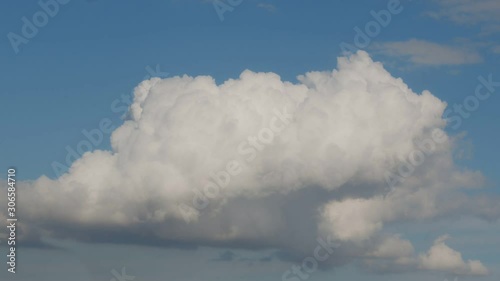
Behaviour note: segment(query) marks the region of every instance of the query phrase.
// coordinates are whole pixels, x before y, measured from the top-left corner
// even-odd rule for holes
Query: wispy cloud
[[[225,251],[220,253],[218,257],[212,260],[215,261],[232,261],[234,260],[236,255],[235,254],[234,252],[227,250]]]
[[[473,64],[482,62],[484,60],[477,51],[471,49],[440,44],[423,40],[413,39],[405,41],[395,41],[375,44],[373,48],[375,51],[387,56],[394,57],[418,65],[434,66],[451,65]]]
[[[481,27],[481,31],[479,35],[480,36],[488,36],[496,33],[500,33],[500,24],[488,24],[490,25],[485,25]]]
[[[447,19],[460,24],[474,24],[488,22],[500,22],[500,1],[496,0],[439,0],[441,1],[436,1],[440,7],[437,11],[430,11],[426,14],[437,19]]]
[[[274,12],[276,9],[276,8],[273,4],[267,3],[260,3],[256,5],[258,6],[256,7],[264,9],[270,12]]]

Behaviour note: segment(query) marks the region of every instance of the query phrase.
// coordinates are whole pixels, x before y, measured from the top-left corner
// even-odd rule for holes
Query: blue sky
[[[373,2],[321,1],[308,5],[301,1],[291,1],[285,5],[278,2],[273,13],[257,6],[258,2],[245,1],[231,12],[224,13],[224,22],[220,21],[212,4],[195,1],[167,1],[125,2],[118,5],[112,1],[89,1],[84,3],[68,2],[29,43],[20,45],[20,53],[15,55],[9,40],[2,40],[2,67],[7,75],[2,75],[2,96],[11,105],[1,113],[13,117],[7,125],[9,133],[2,140],[3,167],[15,164],[24,167],[23,176],[32,180],[43,174],[55,176],[50,165],[52,161],[63,161],[66,153],[63,147],[74,145],[82,138],[81,130],[94,128],[100,119],[110,115],[119,124],[120,118],[109,109],[112,101],[124,94],[128,94],[148,73],[146,68],[159,66],[161,71],[173,76],[187,73],[191,75],[209,74],[221,82],[230,77],[234,77],[246,69],[277,72],[285,79],[294,80],[295,76],[311,70],[326,70],[335,68],[337,56],[341,55],[340,42],[352,43],[355,35],[354,26],[364,27],[371,18],[370,11],[385,8],[387,2],[379,3]],[[422,14],[437,7],[434,3],[402,2],[403,12],[394,16],[388,28],[384,28],[372,42],[405,41],[414,38],[457,48],[483,43],[495,44],[498,34],[483,38],[479,36],[481,25],[459,25],[443,20],[434,20]],[[478,49],[484,62],[475,64],[444,66],[418,66],[406,71],[407,62],[394,66],[394,60],[387,60],[387,66],[393,75],[400,77],[417,92],[427,89],[450,104],[458,103],[475,89],[477,76],[496,72],[499,56],[483,47]],[[499,156],[492,147],[499,140],[498,132],[490,129],[499,117],[492,103],[481,105],[480,116],[476,114],[462,125],[476,145],[474,156],[483,159],[474,164],[489,163]],[[11,32],[20,33],[22,25],[21,17],[32,15],[41,8],[33,3],[5,4],[2,29],[3,34]],[[470,43],[453,43],[462,37]],[[482,170],[492,166],[487,164],[480,166]]]
[[[374,18],[369,12],[387,9],[387,1],[360,1],[245,0],[223,14],[222,21],[212,2],[199,0],[157,1],[153,0],[135,1],[90,0],[74,1],[59,5],[59,11],[25,44],[20,44],[18,54],[7,36],[11,32],[22,35],[23,17],[32,18],[41,8],[37,1],[1,2],[2,23],[0,31],[4,36],[0,43],[0,98],[3,105],[1,112],[0,166],[4,171],[11,166],[17,167],[19,180],[34,180],[43,175],[53,179],[58,178],[53,168],[55,162],[66,164],[67,147],[74,149],[85,137],[81,131],[96,129],[103,118],[110,118],[113,128],[123,124],[122,113],[112,109],[112,103],[123,95],[129,95],[141,81],[152,76],[169,77],[186,74],[191,76],[210,75],[219,83],[238,76],[246,69],[258,72],[273,72],[279,74],[282,80],[297,82],[296,76],[311,71],[330,71],[337,67],[337,57],[342,55],[341,42],[353,44],[356,34],[355,27],[364,28]],[[400,1],[401,13],[392,14],[389,24],[373,37],[365,50],[395,77],[400,77],[416,94],[427,90],[450,106],[463,103],[464,99],[474,94],[480,75],[500,82],[500,5],[494,1],[439,1],[415,1]],[[20,274],[7,280],[50,280],[107,280],[111,278],[110,269],[128,265],[139,280],[165,280],[163,267],[172,274],[168,280],[215,280],[277,280],[291,264],[279,259],[263,264],[233,260],[222,262],[213,261],[224,249],[203,247],[196,251],[123,245],[91,244],[95,252],[88,253],[80,242],[58,242],[66,251],[21,248]],[[487,180],[485,193],[499,194],[500,175],[498,169],[500,134],[499,87],[495,92],[465,119],[458,129],[446,127],[450,135],[465,134],[456,151],[456,165],[481,171]],[[474,225],[481,223],[465,219],[438,225],[434,222],[425,223],[429,233],[437,233],[444,224],[454,239],[450,243],[469,255],[479,259],[493,270],[493,275],[479,280],[496,280],[500,263],[497,255],[468,243],[466,231],[459,224]],[[396,274],[380,275],[364,271],[352,264],[337,269],[316,272],[309,280],[400,280],[443,280],[454,276],[436,273],[409,273],[403,276]],[[491,223],[484,232],[472,234],[474,240],[481,239],[488,246],[498,248],[498,223]],[[436,237],[415,230],[415,247],[425,249]],[[38,261],[43,256],[70,263],[39,275],[38,271],[51,265],[45,261]],[[97,143],[92,149],[110,150],[109,134],[105,134],[102,142]],[[105,260],[88,271],[81,259],[97,261],[101,253]],[[80,278],[69,277],[72,272],[90,272],[90,276]],[[243,257],[252,255],[252,251],[228,249]],[[198,267],[200,275],[179,268]],[[129,260],[122,257],[130,251],[135,252]],[[459,280],[477,280],[471,276]]]

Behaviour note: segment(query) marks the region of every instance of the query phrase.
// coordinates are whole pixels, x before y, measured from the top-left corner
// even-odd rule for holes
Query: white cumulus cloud
[[[346,263],[354,259],[395,259],[400,263],[411,256],[413,248],[410,242],[395,235],[384,236],[381,232],[386,224],[403,220],[416,222],[458,215],[499,217],[490,207],[497,202],[494,198],[477,201],[462,193],[461,189],[482,184],[481,173],[455,167],[451,151],[453,140],[443,132],[447,122],[441,117],[447,104],[426,91],[416,94],[399,78],[395,78],[365,52],[361,51],[352,56],[339,58],[337,70],[322,72],[310,72],[298,77],[298,82],[283,81],[278,74],[245,71],[236,79],[230,79],[218,86],[211,76],[155,78],[144,81],[136,88],[128,120],[111,134],[112,151],[90,151],[74,162],[67,173],[56,179],[42,177],[34,182],[19,182],[19,196],[24,201],[18,215],[24,219],[20,224],[25,239],[41,235],[90,241],[120,241],[124,243],[145,243],[168,246],[193,245],[278,249],[296,256],[314,249],[317,237],[331,237],[342,244],[329,261],[333,265]],[[386,174],[399,166],[400,159],[419,149],[419,143],[437,132],[443,141],[434,147],[421,166],[400,185],[387,186]],[[438,243],[422,260],[422,269],[429,269],[438,252],[454,253]],[[484,267],[476,261],[465,262],[468,272],[483,272]],[[453,272],[459,268],[455,260],[453,266],[440,266]],[[0,210],[7,210],[5,201],[0,201]],[[458,209],[455,202],[462,202],[465,208]],[[199,200],[207,203],[199,209]]]
[[[435,240],[434,244],[427,253],[420,256],[420,266],[425,269],[432,270],[438,270],[452,272],[456,274],[473,275],[484,275],[488,274],[488,270],[479,260],[472,260],[464,261],[461,254],[455,250],[452,249],[444,242],[450,237],[446,236],[442,236]]]

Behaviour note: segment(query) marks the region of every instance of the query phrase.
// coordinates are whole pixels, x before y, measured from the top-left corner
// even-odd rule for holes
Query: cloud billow
[[[403,266],[408,269],[439,270],[463,274],[479,275],[488,273],[479,261],[468,263],[456,259],[452,265],[430,266],[438,250],[452,254],[456,251],[436,243],[428,254],[416,255],[411,243],[397,234],[382,233],[384,226],[403,220],[420,221],[459,215],[482,216],[493,201],[467,197],[461,190],[483,184],[481,173],[455,168],[451,153],[453,140],[443,132],[447,122],[442,117],[446,104],[427,91],[417,95],[399,78],[395,78],[364,51],[338,59],[338,69],[328,72],[310,72],[298,77],[298,83],[284,81],[276,74],[244,71],[238,79],[231,79],[218,86],[211,76],[154,78],[142,82],[135,90],[134,101],[130,108],[130,119],[111,134],[112,151],[90,151],[74,162],[67,173],[54,180],[44,176],[35,181],[18,183],[22,207],[19,211],[25,233],[77,239],[92,242],[143,243],[164,246],[209,246],[229,248],[276,249],[296,258],[315,249],[317,237],[330,237],[341,245],[326,263],[338,265],[357,260],[380,259],[394,267]],[[398,166],[401,158],[419,148],[419,142],[437,132],[441,134],[443,141],[416,171],[398,186],[387,186],[386,174]],[[268,126],[276,116],[276,109],[286,111],[293,117],[272,141],[245,153],[237,148]],[[231,161],[236,161],[242,170],[223,186],[219,186],[218,196],[211,198],[206,208],[198,209],[192,204],[193,198],[206,192],[205,186],[216,184],[211,174],[221,170]],[[451,202],[457,198],[468,207],[459,210]],[[185,220],[185,210],[179,204],[190,207],[190,220]],[[497,219],[498,212],[490,213],[490,218]]]

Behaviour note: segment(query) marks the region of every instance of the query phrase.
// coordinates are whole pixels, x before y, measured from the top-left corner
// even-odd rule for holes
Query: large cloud
[[[142,82],[136,89],[128,120],[111,134],[112,151],[93,151],[74,162],[68,173],[55,180],[42,177],[35,181],[19,183],[19,191],[23,204],[19,211],[24,223],[22,230],[28,238],[44,235],[93,241],[105,241],[191,247],[199,245],[256,248],[276,248],[289,256],[298,257],[314,249],[317,237],[329,237],[341,244],[327,263],[335,265],[358,259],[392,259],[397,266],[475,274],[485,272],[479,262],[449,266],[428,266],[439,252],[455,253],[439,244],[432,247],[419,266],[411,243],[396,234],[382,234],[383,225],[404,220],[419,221],[442,217],[469,215],[496,219],[499,212],[488,209],[494,202],[490,199],[469,198],[459,190],[481,185],[482,177],[480,173],[455,168],[451,154],[453,140],[443,132],[447,122],[441,117],[446,104],[427,91],[420,94],[413,93],[401,79],[392,77],[380,63],[373,62],[367,53],[361,51],[354,55],[338,59],[338,69],[331,72],[311,72],[299,77],[296,84],[284,81],[276,74],[244,71],[239,78],[217,85],[210,76],[193,77],[155,78]],[[413,159],[420,150],[425,150],[425,165],[420,164],[396,184],[388,184],[388,176],[400,168],[402,159]],[[458,199],[466,208],[455,207]],[[429,140],[438,141],[430,145]]]

